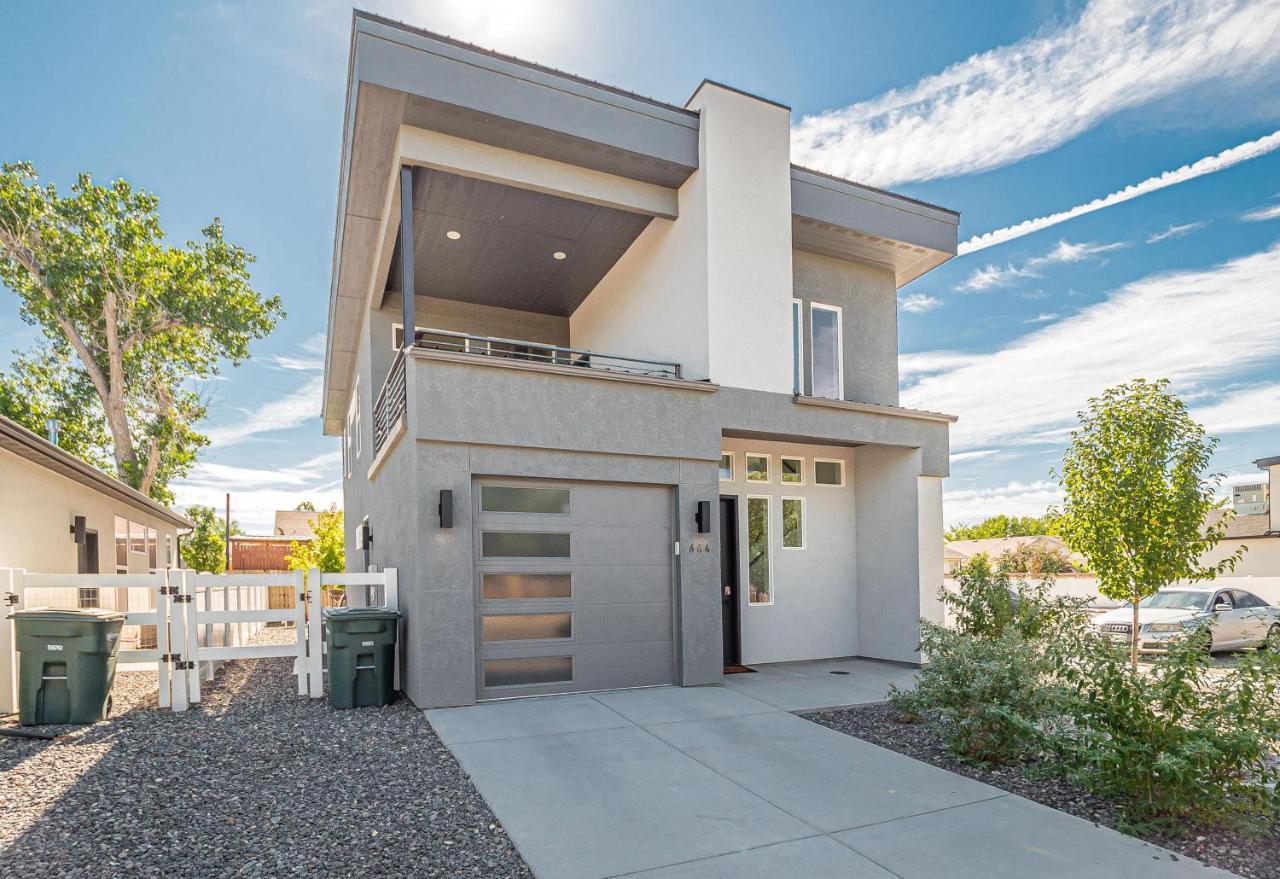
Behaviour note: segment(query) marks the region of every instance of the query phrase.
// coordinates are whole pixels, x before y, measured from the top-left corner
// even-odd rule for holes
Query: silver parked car
[[[1250,647],[1264,647],[1280,651],[1280,610],[1252,593],[1238,589],[1207,586],[1189,586],[1164,589],[1139,601],[1139,651],[1145,653],[1164,652],[1169,641],[1204,623],[1208,623],[1212,636],[1211,650],[1229,650]],[[1102,631],[1126,643],[1131,639],[1132,605],[1127,605],[1094,617],[1093,621]]]

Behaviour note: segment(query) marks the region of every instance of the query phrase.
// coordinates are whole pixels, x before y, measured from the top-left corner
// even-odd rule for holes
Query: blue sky
[[[370,0],[373,11],[678,104],[707,76],[791,105],[795,161],[961,210],[962,255],[899,293],[904,403],[958,414],[946,506],[951,523],[998,512],[1037,513],[1058,497],[1049,471],[1060,459],[1066,429],[1089,395],[1132,376],[1167,376],[1222,444],[1213,466],[1233,479],[1254,478],[1253,458],[1280,453],[1280,82],[1280,2],[1152,2],[1135,9],[1117,2],[834,3]],[[350,6],[341,2],[11,4],[0,37],[0,79],[5,83],[0,158],[33,160],[44,178],[65,187],[82,168],[103,179],[121,176],[160,195],[163,222],[172,239],[187,239],[216,214],[231,238],[258,255],[253,277],[260,290],[282,295],[289,317],[245,366],[210,384],[212,447],[178,490],[179,503],[216,502],[230,489],[235,515],[250,529],[266,528],[273,508],[340,500],[337,441],[319,433],[319,373],[329,280]],[[18,318],[13,296],[0,296],[0,362],[37,338]]]

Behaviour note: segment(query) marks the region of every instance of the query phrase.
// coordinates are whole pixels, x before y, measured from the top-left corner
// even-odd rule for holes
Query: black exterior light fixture
[[[711,532],[711,508],[710,501],[704,500],[697,502],[697,507],[695,518],[698,533],[705,534]]]
[[[442,489],[440,492],[438,509],[440,521],[440,528],[445,529],[453,527],[453,491],[448,489]]]

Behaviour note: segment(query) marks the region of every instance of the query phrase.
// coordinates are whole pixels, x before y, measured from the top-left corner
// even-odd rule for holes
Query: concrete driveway
[[[885,664],[850,660],[763,667],[759,674],[728,676],[724,687],[645,689],[507,701],[427,712],[429,720],[475,783],[536,875],[542,879],[604,877],[772,879],[779,876],[930,879],[948,877],[1226,877],[1230,875],[1013,795],[811,723],[789,711],[882,699],[889,679],[909,683],[911,673]]]

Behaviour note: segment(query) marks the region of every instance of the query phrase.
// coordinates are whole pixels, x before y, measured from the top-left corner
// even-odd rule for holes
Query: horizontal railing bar
[[[321,573],[321,586],[346,585],[358,586],[385,585],[385,575],[381,573]]]
[[[202,573],[194,575],[194,579],[196,587],[213,586],[246,586],[273,587],[294,586],[297,581],[295,575],[291,573],[278,573],[256,574],[243,573],[217,574]]]
[[[158,611],[151,611],[147,612],[126,612],[125,624],[130,625],[158,625],[162,624],[164,620]]]
[[[161,652],[156,649],[120,649],[115,656],[118,663],[129,663],[160,662]]]
[[[645,363],[678,368],[680,364],[676,362],[652,360],[621,355],[610,354],[544,343],[498,337],[489,337],[423,327],[415,333],[415,343],[418,336],[437,335],[469,340],[538,348],[639,363]]]
[[[230,610],[196,610],[195,624],[239,623],[268,622],[290,622],[296,618],[296,610],[292,608],[284,609]]]
[[[84,588],[109,587],[153,588],[164,584],[165,574],[59,574],[29,573],[24,576],[24,588]]]
[[[298,647],[296,643],[281,645],[251,645],[228,647],[198,647],[194,659],[200,661],[206,661],[287,657],[293,658],[298,656]]]

